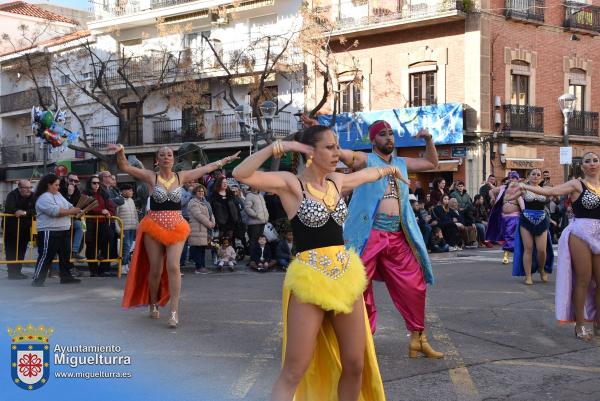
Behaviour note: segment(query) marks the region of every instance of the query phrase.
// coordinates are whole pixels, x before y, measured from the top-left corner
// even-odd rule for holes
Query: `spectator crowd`
[[[183,184],[182,215],[189,222],[191,231],[181,257],[180,265],[194,264],[196,274],[210,273],[210,268],[235,270],[237,263],[246,260],[248,266],[258,272],[265,272],[276,269],[285,270],[295,254],[292,231],[280,201],[275,194],[259,192],[227,177],[221,169],[196,182]],[[60,193],[72,206],[79,205],[82,195],[95,199],[94,206],[83,216],[74,215],[71,219],[71,261],[87,263],[91,277],[115,275],[115,260],[122,254],[122,273],[127,274],[136,236],[136,227],[147,209],[147,200],[139,196],[131,182],[118,185],[115,176],[106,170],[88,178],[84,185],[74,173],[60,177]],[[490,175],[473,197],[468,193],[463,181],[455,181],[448,186],[444,178],[436,178],[426,191],[417,180],[410,190],[409,200],[428,250],[433,253],[460,251],[466,248],[493,247],[491,243],[484,241],[489,211],[495,200],[491,194],[493,189],[507,181],[497,182],[495,175]],[[34,229],[33,218],[36,212],[33,185],[29,180],[20,180],[16,189],[10,192],[5,201],[4,211],[15,216],[5,216],[3,238],[6,261],[24,260],[28,242]],[[558,199],[554,197],[548,205],[553,241],[557,241],[561,231],[568,224],[570,205],[569,198]],[[8,276],[12,279],[26,278],[19,263],[8,264]],[[544,185],[550,185],[550,174],[544,171]],[[82,275],[77,268],[71,267],[72,276]],[[50,270],[50,275],[57,274],[58,267]]]

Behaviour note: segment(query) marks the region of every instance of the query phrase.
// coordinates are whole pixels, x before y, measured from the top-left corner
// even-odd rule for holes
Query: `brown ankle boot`
[[[422,353],[425,357],[430,358],[434,358],[439,359],[444,357],[443,353],[436,351],[429,345],[426,335],[424,331],[411,331],[411,337],[409,347],[409,358],[417,358],[417,352]]]

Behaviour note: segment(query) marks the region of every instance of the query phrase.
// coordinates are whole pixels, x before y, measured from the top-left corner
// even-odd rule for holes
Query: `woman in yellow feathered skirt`
[[[334,173],[339,157],[339,148],[336,135],[327,127],[317,125],[296,133],[295,141],[278,141],[245,159],[232,173],[237,180],[259,190],[278,194],[291,222],[297,254],[288,268],[284,283],[282,308],[284,327],[282,352],[283,358],[282,369],[272,391],[272,401],[379,401],[385,399],[382,382],[377,363],[374,345],[367,318],[362,295],[367,285],[364,267],[356,252],[345,250],[342,228],[347,212],[346,204],[340,194],[349,191],[366,182],[373,182],[388,174],[393,174],[405,181],[395,167],[365,169],[348,175]],[[305,170],[297,177],[288,172],[263,172],[257,171],[270,156],[280,157],[287,151],[299,152],[308,157]]]

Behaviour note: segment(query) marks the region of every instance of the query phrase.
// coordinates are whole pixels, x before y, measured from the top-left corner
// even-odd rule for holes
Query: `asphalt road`
[[[117,344],[135,361],[133,369],[144,373],[123,386],[124,390],[153,401],[173,400],[240,400],[251,401],[266,400],[280,366],[281,329],[280,308],[281,287],[284,275],[280,272],[258,274],[240,266],[239,271],[197,275],[185,270],[181,306],[181,326],[175,330],[166,328],[167,312],[165,308],[160,320],[150,320],[145,309],[125,311],[119,307],[125,279],[109,278],[83,278],[82,285],[60,285],[55,277],[48,280],[45,288],[32,288],[28,280],[16,281],[0,279],[3,309],[0,321],[3,327],[30,322],[43,322],[56,328],[55,342],[66,344],[80,343],[84,344],[101,343]],[[407,353],[408,340],[403,321],[391,302],[384,285],[377,283],[376,290],[379,312],[379,324],[375,339],[380,367],[388,400],[536,400],[600,401],[600,338],[588,343],[575,340],[572,326],[559,326],[554,319],[554,281],[544,285],[537,279],[534,286],[528,287],[511,277],[509,267],[500,264],[500,250],[463,251],[461,256],[433,261],[437,283],[428,290],[427,322],[430,341],[435,348],[446,353],[444,360],[409,359]],[[73,398],[91,400],[94,393],[102,394],[104,384],[90,379],[78,387],[91,390],[89,396]],[[11,386],[9,373],[4,369],[0,378],[0,393]],[[53,378],[45,387],[56,390],[63,383]],[[5,335],[0,344],[9,344],[9,338]]]

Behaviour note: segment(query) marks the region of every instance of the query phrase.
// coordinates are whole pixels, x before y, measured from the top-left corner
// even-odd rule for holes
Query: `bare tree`
[[[204,87],[196,75],[190,73],[192,62],[185,52],[179,50],[173,51],[162,46],[139,56],[119,54],[102,50],[91,40],[89,35],[78,41],[76,45],[67,50],[48,52],[27,51],[19,47],[26,43],[28,49],[34,49],[38,46],[37,39],[24,28],[21,32],[21,38],[15,39],[3,34],[3,40],[12,44],[15,52],[21,51],[22,55],[13,63],[13,69],[31,82],[36,90],[39,104],[46,109],[51,107],[67,109],[78,122],[81,127],[80,144],[69,144],[70,149],[89,153],[106,162],[110,159],[90,143],[86,122],[81,118],[82,111],[79,105],[91,102],[93,110],[86,108],[86,113],[104,110],[116,118],[118,127],[116,142],[128,144],[128,134],[138,118],[156,118],[162,116],[174,105],[194,105],[198,108]],[[158,95],[165,99],[164,109],[150,113],[143,114],[145,100],[154,95]],[[48,84],[52,92],[49,100],[41,88]],[[124,107],[126,103],[135,103],[135,108],[128,110]],[[162,30],[158,30],[163,34],[172,33]]]
[[[335,117],[338,112],[339,96],[351,83],[358,83],[362,79],[358,65],[358,61],[351,53],[352,49],[358,47],[357,39],[350,43],[342,36],[336,36],[337,22],[331,19],[331,6],[311,6],[304,4],[301,11],[303,21],[302,34],[298,36],[298,46],[306,56],[307,70],[307,87],[315,86],[320,88],[320,97],[308,114],[309,118],[315,118],[317,114],[325,110],[333,115],[332,124],[335,124]]]

